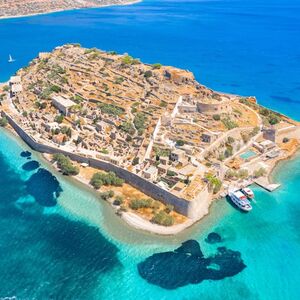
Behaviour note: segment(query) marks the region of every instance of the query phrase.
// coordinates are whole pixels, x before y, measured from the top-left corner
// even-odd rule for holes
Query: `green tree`
[[[79,173],[79,169],[78,167],[73,165],[70,159],[66,156],[60,153],[58,153],[53,155],[53,160],[57,162],[57,165],[64,175],[76,175]]]

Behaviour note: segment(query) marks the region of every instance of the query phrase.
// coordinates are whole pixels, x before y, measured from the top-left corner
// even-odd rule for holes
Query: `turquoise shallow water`
[[[56,204],[47,203],[38,201],[46,197],[46,189],[42,190],[41,195],[30,196],[27,186],[28,181],[37,170],[26,171],[21,168],[28,160],[19,154],[28,148],[2,129],[0,135],[0,169],[2,175],[0,179],[0,252],[1,256],[0,296],[16,296],[21,299],[209,299],[296,299],[300,292],[300,255],[300,211],[298,203],[298,189],[300,182],[300,157],[281,165],[276,172],[275,180],[282,182],[282,188],[271,194],[254,187],[256,196],[253,212],[246,214],[240,213],[223,199],[213,204],[210,215],[198,224],[176,237],[157,237],[128,228],[120,219],[113,215],[112,211],[105,203],[99,202],[94,194],[77,185],[51,170],[60,183],[61,191]],[[219,245],[240,252],[246,268],[235,276],[216,281],[205,281],[194,285],[190,284],[173,290],[168,290],[146,282],[138,273],[137,265],[152,254],[173,250],[190,238],[198,241],[205,256],[213,255]],[[212,245],[205,242],[206,235],[213,231],[219,233],[223,239],[221,243]],[[38,190],[41,186],[52,186],[51,177],[40,178],[34,182]],[[37,154],[33,153],[31,160],[40,161],[42,167],[48,170]],[[169,274],[167,267],[163,276],[176,276],[176,274]]]
[[[40,162],[45,170],[37,176],[33,176],[37,171],[23,165],[31,161],[19,154],[27,147],[1,129],[0,136],[0,258],[0,297],[15,296],[19,299],[231,299],[260,299],[265,300],[298,299],[300,292],[300,211],[298,201],[298,188],[300,184],[300,157],[281,165],[277,170],[275,178],[283,186],[271,195],[255,187],[256,198],[253,211],[248,214],[241,214],[225,201],[221,200],[213,204],[210,215],[193,227],[175,237],[159,237],[139,232],[126,226],[105,203],[99,202],[93,193],[54,172],[48,173],[45,165]],[[147,1],[133,6],[86,10],[10,20],[0,20],[0,81],[5,80],[22,65],[26,65],[39,51],[45,51],[65,42],[79,42],[86,46],[95,46],[104,49],[130,53],[148,62],[160,62],[187,68],[193,71],[200,81],[216,89],[235,93],[256,95],[262,103],[299,119],[300,76],[299,1],[259,0],[228,1]],[[137,265],[155,253],[172,251],[189,238],[198,241],[206,257],[214,254],[218,245],[240,252],[246,268],[235,276],[216,281],[207,281],[170,290],[148,283],[138,274]],[[211,245],[205,242],[206,235],[214,230],[223,237],[223,243]],[[6,58],[10,52],[17,60],[14,65],[6,63]],[[167,268],[164,277],[179,275]],[[40,161],[38,154],[32,154],[32,160]],[[51,173],[55,175],[59,184],[52,178]],[[57,199],[53,191],[61,193]]]

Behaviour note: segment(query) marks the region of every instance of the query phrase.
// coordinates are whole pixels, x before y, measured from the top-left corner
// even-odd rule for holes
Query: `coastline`
[[[127,1],[123,3],[119,3],[113,4],[115,3],[101,5],[97,6],[90,6],[88,7],[76,8],[60,9],[47,11],[38,13],[34,13],[22,15],[1,16],[0,17],[0,21],[3,20],[15,19],[22,18],[32,17],[37,16],[48,15],[56,13],[68,12],[80,10],[93,9],[108,7],[117,6],[124,6],[136,4],[142,2],[142,0],[133,0],[131,1]]]
[[[153,223],[142,217],[138,214],[131,211],[125,212],[120,213],[122,214],[117,215],[118,207],[113,205],[110,201],[107,201],[111,208],[114,212],[116,216],[121,218],[123,222],[127,223],[130,227],[153,234],[165,236],[175,235],[194,225],[204,217],[209,214],[209,209],[213,201],[218,200],[211,197],[206,200],[205,205],[198,216],[198,218],[192,219],[187,219],[184,223],[177,224],[170,226],[163,226]],[[84,185],[89,191],[98,195],[99,193],[89,184],[88,180],[79,174],[71,177],[73,181],[76,181]],[[41,153],[41,157],[46,164],[57,171],[59,171],[51,162],[50,155],[45,153]],[[12,128],[10,131],[19,138],[16,132]],[[66,179],[70,179],[67,175]],[[102,201],[98,199],[97,201]]]

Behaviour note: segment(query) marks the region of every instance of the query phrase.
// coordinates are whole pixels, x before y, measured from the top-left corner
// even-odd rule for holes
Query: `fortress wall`
[[[52,154],[57,153],[61,153],[67,156],[72,160],[82,163],[88,163],[92,167],[101,169],[105,171],[114,171],[119,177],[123,179],[129,184],[138,189],[147,195],[164,203],[167,204],[173,205],[175,210],[181,214],[193,219],[199,210],[200,213],[201,209],[197,209],[201,202],[202,203],[206,201],[201,197],[202,201],[188,201],[182,198],[180,198],[154,184],[137,175],[117,166],[110,163],[97,159],[85,157],[81,155],[63,150],[58,148],[42,144],[37,142],[18,125],[9,115],[4,112],[1,113],[6,116],[9,123],[23,140],[33,149],[39,152]]]
[[[218,114],[231,112],[231,101],[229,100],[225,100],[227,101],[221,101],[218,103],[208,103],[198,102],[197,104],[197,108],[200,113],[209,114]]]

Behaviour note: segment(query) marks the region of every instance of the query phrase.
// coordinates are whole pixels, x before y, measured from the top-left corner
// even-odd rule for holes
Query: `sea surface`
[[[254,187],[256,196],[251,213],[245,214],[238,211],[225,200],[214,202],[209,215],[196,225],[175,237],[160,237],[137,231],[129,227],[116,217],[107,203],[98,200],[96,195],[80,184],[61,175],[46,165],[40,156],[6,130],[0,130],[0,296],[21,299],[158,299],[217,300],[226,299],[281,300],[298,299],[300,294],[300,212],[298,191],[300,184],[300,155],[278,167],[273,178],[283,186],[273,194]],[[246,95],[256,95],[261,103],[300,120],[300,26],[299,1],[284,1],[230,0],[224,1],[147,1],[131,6],[65,12],[33,17],[0,21],[0,81],[4,81],[20,67],[25,65],[40,51],[47,51],[58,45],[68,42],[78,42],[85,46],[129,53],[147,62],[160,62],[192,70],[199,81],[215,89]],[[217,243],[208,243],[207,235],[216,232],[222,239]],[[6,62],[10,53],[17,60],[12,65]],[[197,272],[195,265],[208,266],[203,273]]]

